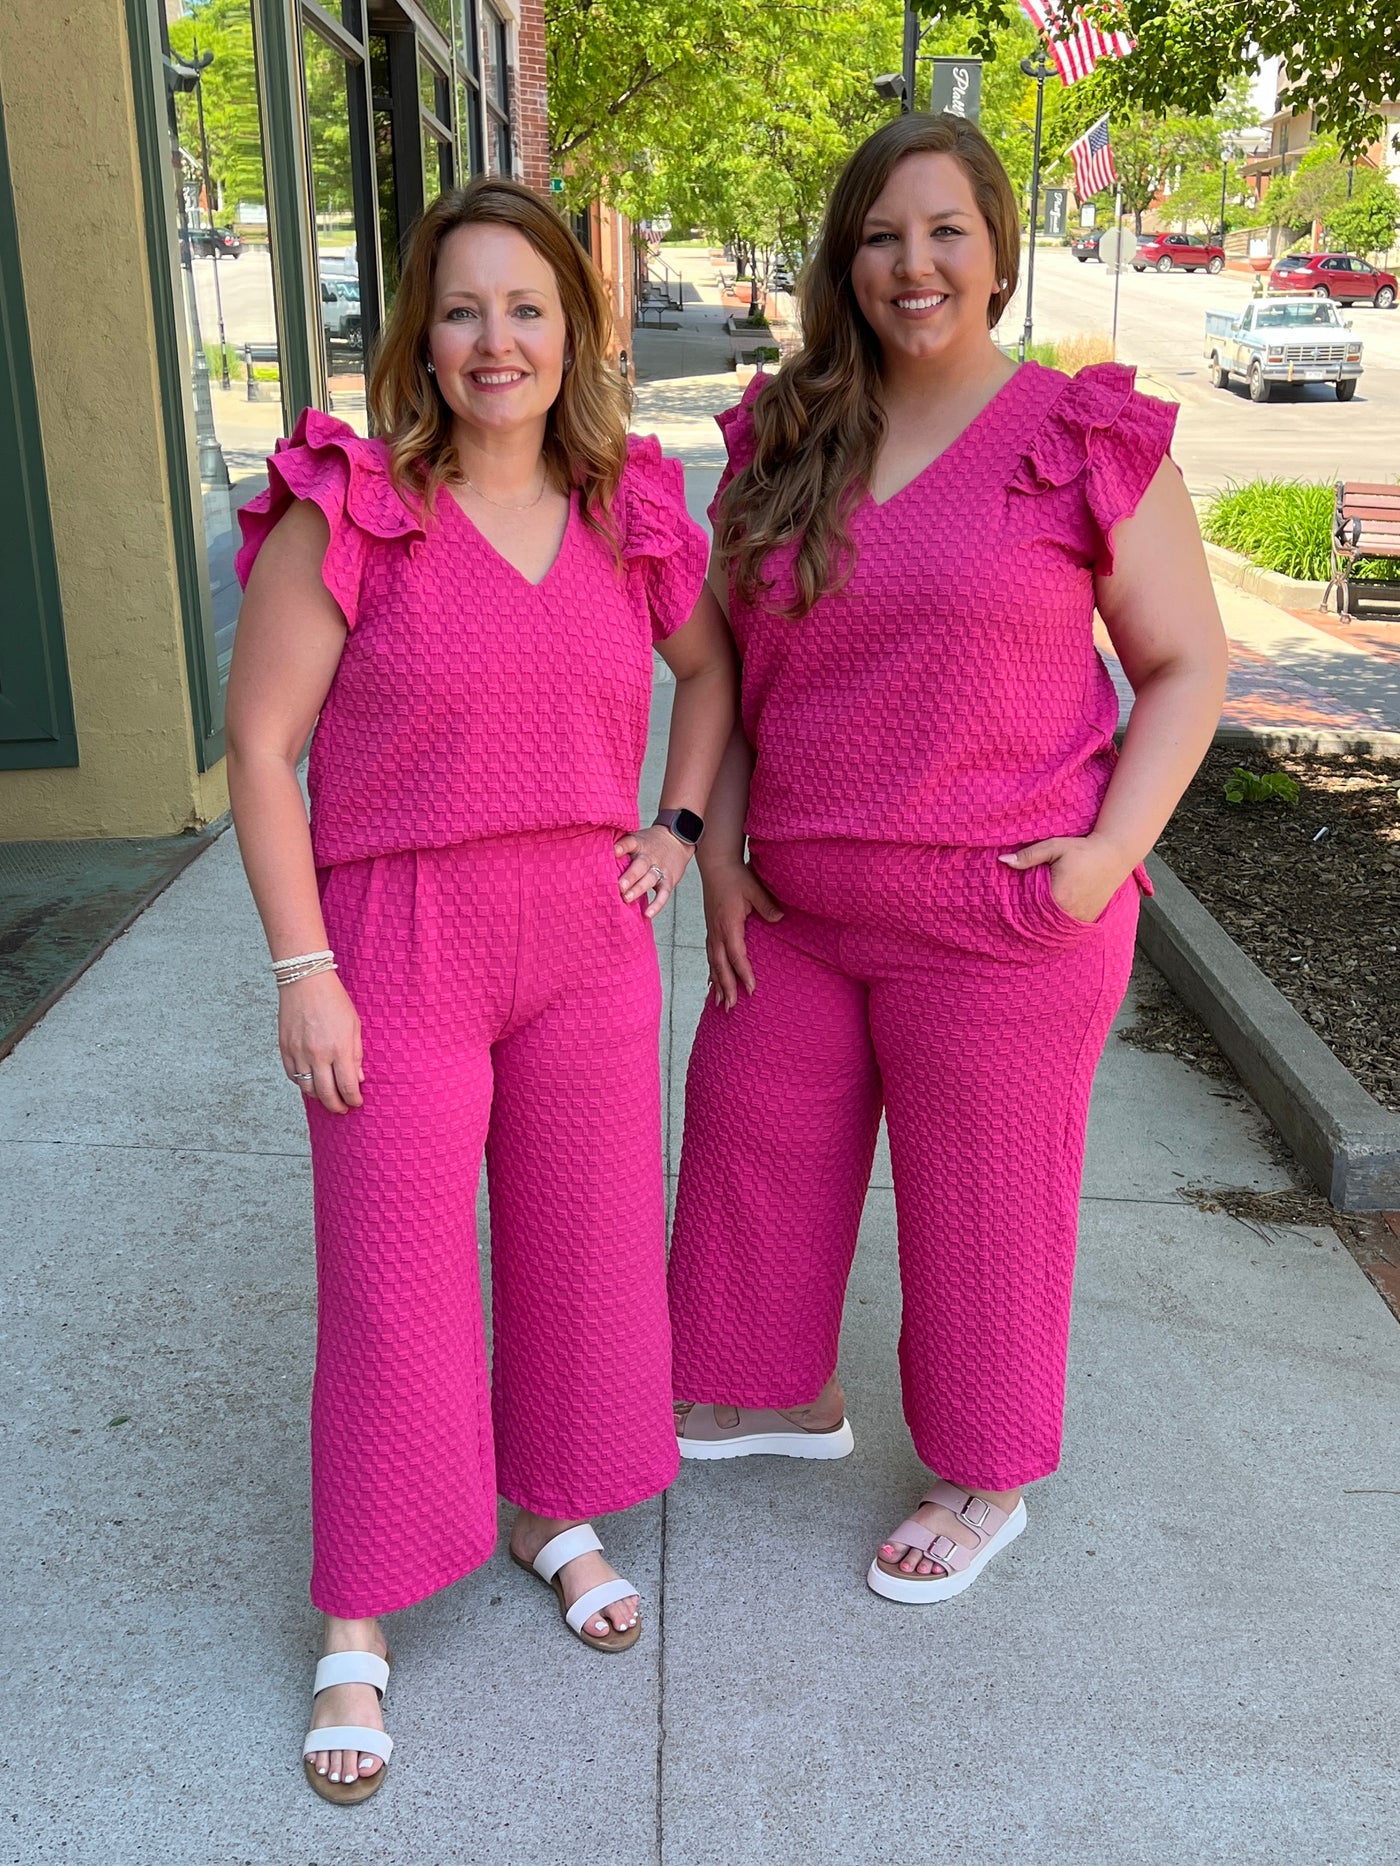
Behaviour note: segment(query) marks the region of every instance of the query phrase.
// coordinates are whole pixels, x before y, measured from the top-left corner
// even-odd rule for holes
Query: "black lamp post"
[[[1024,74],[1034,79],[1037,85],[1031,187],[1029,245],[1027,266],[1025,319],[1020,344],[1021,361],[1025,359],[1032,341],[1034,273],[1039,196],[1044,87],[1047,80],[1056,70],[1042,41],[1034,58],[1022,58],[1020,68]]]
[[[215,60],[212,51],[200,54],[196,38],[193,43],[194,86],[201,151],[202,181],[211,237],[210,250],[214,266],[213,277],[221,361],[221,389],[229,392],[231,385],[219,270],[220,251],[214,219],[212,183],[210,173],[202,84],[203,74]]]

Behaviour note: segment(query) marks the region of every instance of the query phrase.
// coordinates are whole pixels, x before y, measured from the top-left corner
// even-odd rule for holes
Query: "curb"
[[[1146,864],[1157,893],[1142,900],[1138,939],[1142,950],[1186,1004],[1200,1016],[1260,1107],[1295,1153],[1306,1172],[1337,1210],[1350,1212],[1400,1210],[1400,1116],[1379,1105],[1164,862],[1154,854]]]
[[[1327,584],[1290,578],[1258,566],[1245,557],[1206,541],[1204,547],[1212,574],[1229,583],[1284,609],[1323,609]]]
[[[1332,755],[1355,755],[1392,758],[1400,757],[1400,733],[1362,728],[1309,728],[1259,727],[1241,724],[1218,727],[1211,742],[1217,746],[1253,747],[1276,754],[1313,753]]]

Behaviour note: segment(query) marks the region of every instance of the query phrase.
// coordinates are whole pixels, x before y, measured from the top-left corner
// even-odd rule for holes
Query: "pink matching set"
[[[757,991],[728,1012],[706,1005],[692,1055],[670,1274],[676,1394],[693,1402],[785,1409],[811,1402],[835,1370],[843,1300],[883,1108],[891,1140],[904,1310],[900,1349],[905,1412],[919,1457],[942,1477],[970,1489],[1010,1490],[1053,1471],[1058,1459],[1084,1133],[1094,1066],[1129,979],[1141,870],[1092,925],[1074,920],[1055,903],[1046,866],[1014,871],[996,858],[1035,840],[1091,830],[1113,769],[1117,700],[1093,641],[1094,576],[1112,572],[1114,526],[1132,513],[1168,452],[1175,410],[1135,392],[1131,370],[1103,365],[1069,378],[1029,362],[1021,366],[959,438],[910,484],[879,507],[866,495],[850,519],[857,554],[850,580],[797,622],[731,595],[731,621],[744,660],[743,719],[756,756],[748,824],[752,864],[786,911],[780,923],[746,922]],[[752,404],[763,381],[721,419],[732,475],[753,456]],[[775,605],[791,582],[782,551],[765,567]]]
[[[678,1466],[671,1410],[658,1062],[659,977],[650,923],[619,895],[615,836],[634,828],[651,695],[653,643],[691,616],[705,575],[705,535],[685,514],[682,469],[651,440],[634,440],[615,508],[621,561],[573,505],[557,561],[533,586],[488,544],[445,490],[426,519],[394,492],[384,446],[312,411],[269,463],[270,490],[244,509],[240,577],[294,498],[314,501],[330,524],[323,576],[349,630],[317,728],[311,756],[312,837],[329,940],[364,1029],[364,1107],[339,1117],[310,1101],[320,1317],[312,1417],[314,1604],[341,1618],[371,1617],[406,1606],[483,1564],[495,1548],[497,1491],[538,1514],[582,1517],[625,1508],[666,1487]],[[483,1148],[488,1161],[492,1219],[493,1357],[488,1396],[474,1213]]]
[[[1055,904],[1046,867],[1013,872],[998,853],[1092,827],[1114,763],[1115,691],[1093,644],[1094,576],[1112,570],[1114,525],[1132,513],[1169,448],[1174,411],[1133,391],[1131,372],[1107,365],[1068,378],[1026,363],[941,457],[881,507],[865,497],[850,520],[857,551],[852,577],[798,622],[731,597],[731,619],[744,661],[743,719],[756,755],[748,827],[753,865],[786,910],[781,923],[747,922],[757,991],[728,1014],[706,1006],[693,1052],[667,1311],[657,1045],[660,987],[650,924],[618,895],[614,836],[636,826],[655,640],[688,620],[704,581],[705,538],[685,513],[682,470],[651,441],[634,441],[615,511],[621,560],[572,507],[558,559],[534,586],[493,550],[445,490],[426,518],[394,492],[384,446],[312,411],[270,462],[270,490],[244,509],[240,577],[293,499],[314,501],[330,524],[323,577],[349,628],[311,753],[312,837],[329,940],[364,1028],[364,1108],[339,1117],[311,1101],[320,1327],[312,1416],[315,1605],[342,1618],[377,1617],[450,1584],[493,1553],[496,1493],[545,1516],[583,1517],[624,1508],[666,1487],[678,1468],[671,1388],[685,1400],[786,1409],[811,1401],[835,1369],[844,1294],[882,1109],[890,1128],[905,1306],[900,1350],[906,1414],[919,1455],[945,1480],[1007,1490],[1056,1466],[1084,1131],[1092,1073],[1130,968],[1140,874],[1087,926]],[[473,1212],[483,1150],[491,1197],[495,1353],[487,1379]],[[733,473],[750,459],[759,382],[721,419]],[[780,593],[789,567],[780,551],[766,569]]]

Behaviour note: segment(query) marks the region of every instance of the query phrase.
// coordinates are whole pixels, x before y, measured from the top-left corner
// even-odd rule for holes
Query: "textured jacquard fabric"
[[[316,1205],[319,1340],[312,1408],[313,1604],[340,1617],[370,1617],[412,1604],[490,1559],[496,1543],[496,1493],[545,1516],[586,1518],[626,1508],[666,1487],[678,1467],[671,1410],[658,1055],[659,977],[653,935],[640,906],[622,902],[611,834],[587,830],[493,839],[346,863],[322,872],[322,906],[342,977],[364,1025],[364,1107],[341,1116],[308,1102]],[[492,1360],[487,1375],[474,1209],[484,1150],[491,1198]]]
[[[685,1401],[788,1409],[811,1402],[835,1370],[843,1303],[883,1107],[888,1123],[897,1212],[903,1307],[900,1354],[905,1414],[919,1457],[942,1476],[972,1489],[1011,1489],[1048,1474],[1059,1460],[1079,1184],[1092,1073],[1131,971],[1138,887],[1127,881],[1095,924],[1075,922],[1053,900],[1048,869],[1011,870],[989,851],[806,840],[753,846],[755,867],[786,909],[778,924],[750,917],[745,930],[757,988],[726,1013],[706,1002],[692,1054],[670,1267],[675,1393]]]
[[[857,554],[850,580],[797,621],[776,613],[791,587],[792,545],[772,553],[765,567],[769,595],[749,606],[731,588],[730,619],[743,654],[743,719],[756,756],[747,829],[765,838],[831,837],[1008,847],[1049,836],[1083,834],[1093,825],[1112,771],[1119,703],[1093,639],[1094,578],[1112,573],[1114,527],[1133,513],[1169,448],[1176,410],[1133,389],[1133,371],[1112,364],[1088,368],[1073,378],[1026,362],[944,453],[882,506],[863,496],[849,523]],[[720,486],[753,457],[753,403],[765,384],[757,377],[742,402],[719,417],[731,463]]]
[[[348,623],[347,641],[313,738],[309,775],[313,848],[318,867],[409,849],[439,848],[476,838],[575,825],[637,828],[637,790],[649,719],[653,644],[685,623],[698,600],[706,568],[705,533],[686,514],[682,468],[653,439],[633,437],[614,509],[621,557],[583,521],[575,494],[558,558],[534,586],[488,543],[445,489],[430,516],[412,510],[393,489],[384,443],[359,437],[344,423],[310,410],[269,461],[269,488],[239,512],[245,539],[236,567],[244,584],[260,547],[295,498],[315,502],[331,528],[322,577]]]

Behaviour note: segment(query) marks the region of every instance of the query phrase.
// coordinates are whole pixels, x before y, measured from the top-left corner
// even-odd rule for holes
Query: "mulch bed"
[[[1400,760],[1313,754],[1274,754],[1236,747],[1212,749],[1157,846],[1162,857],[1377,1100],[1400,1112]],[[1295,807],[1272,800],[1231,805],[1224,796],[1224,784],[1236,765],[1258,773],[1286,771],[1301,787]]]

